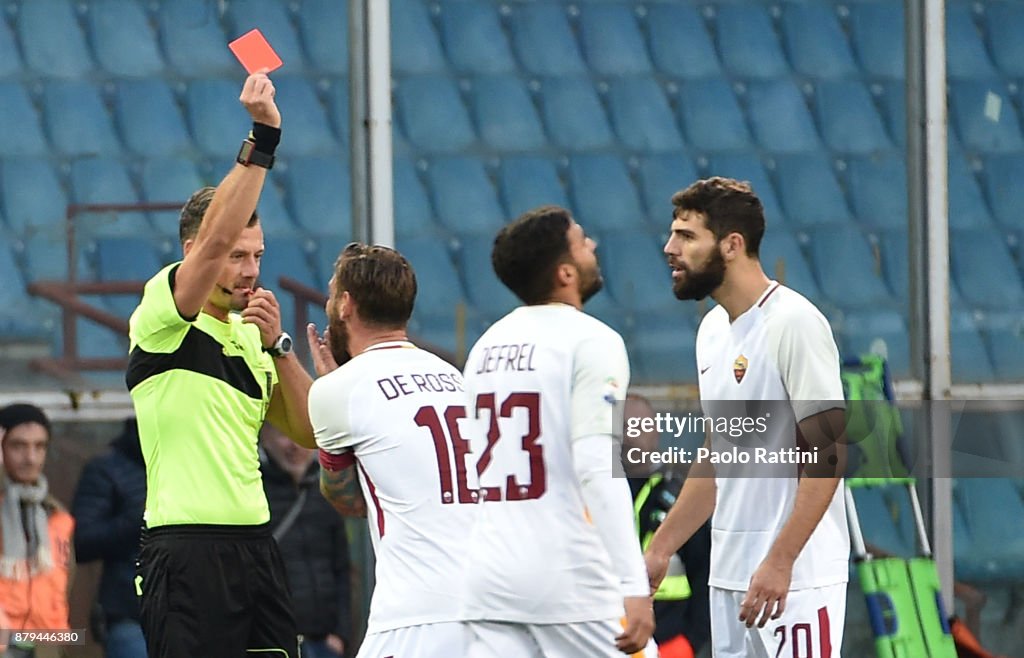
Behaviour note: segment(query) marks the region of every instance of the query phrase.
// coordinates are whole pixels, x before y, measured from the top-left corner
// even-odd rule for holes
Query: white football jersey
[[[731,323],[723,306],[712,308],[702,321],[695,341],[701,403],[706,417],[736,416],[737,405],[722,401],[749,401],[739,408],[744,417],[774,415],[764,421],[765,433],[746,433],[742,438],[712,431],[712,451],[723,455],[738,450],[753,458],[747,465],[716,465],[716,506],[712,521],[712,552],[710,584],[724,589],[747,590],[751,578],[793,510],[801,465],[783,461],[798,447],[797,422],[825,410],[844,407],[838,351],[828,322],[813,304],[798,293],[773,281],[756,304]],[[791,590],[825,586],[848,581],[849,538],[841,482],[829,506],[794,564]]]
[[[481,509],[470,542],[466,573],[466,619],[528,623],[563,623],[622,618],[624,595],[612,561],[590,517],[573,467],[573,440],[607,434],[607,459],[613,460],[614,404],[625,397],[629,376],[628,358],[621,337],[602,322],[566,304],[518,307],[488,329],[471,350],[464,371],[466,389],[468,429],[480,476]],[[632,557],[644,574],[638,539]]]
[[[334,456],[354,452],[359,481],[368,507],[368,523],[376,558],[376,583],[371,602],[367,634],[420,624],[459,621],[459,580],[477,499],[475,472],[466,468],[468,444],[461,436],[465,398],[461,372],[440,358],[405,341],[376,344],[331,373],[315,381],[309,393],[309,412],[318,447]]]

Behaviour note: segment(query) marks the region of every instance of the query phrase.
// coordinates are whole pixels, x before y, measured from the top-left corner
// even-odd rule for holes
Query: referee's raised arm
[[[264,72],[257,72],[247,77],[239,99],[253,119],[253,128],[248,138],[244,141],[235,165],[217,187],[195,238],[184,242],[184,259],[176,273],[173,293],[175,304],[181,316],[187,318],[194,318],[206,303],[212,292],[218,276],[241,233],[253,215],[280,136],[281,116],[274,99],[275,90],[272,82]]]

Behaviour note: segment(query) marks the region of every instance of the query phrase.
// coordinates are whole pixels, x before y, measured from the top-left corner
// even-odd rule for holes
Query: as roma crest
[[[741,355],[734,361],[733,370],[737,384],[740,384],[745,375],[748,367],[748,361],[746,357]]]

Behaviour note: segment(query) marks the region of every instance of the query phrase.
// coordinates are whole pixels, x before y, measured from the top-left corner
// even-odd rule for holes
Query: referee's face
[[[231,311],[239,311],[246,308],[255,290],[260,270],[260,264],[264,251],[263,231],[258,223],[243,230],[230,253],[228,261],[218,277],[212,300],[215,306]]]

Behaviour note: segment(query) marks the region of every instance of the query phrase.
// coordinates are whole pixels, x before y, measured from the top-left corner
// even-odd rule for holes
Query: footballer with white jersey
[[[603,285],[593,243],[564,208],[546,206],[526,213],[498,232],[491,259],[498,278],[524,303],[491,326],[471,349],[464,371],[469,438],[479,474],[480,511],[467,544],[464,616],[471,635],[469,658],[611,657],[625,654],[654,657],[652,602],[645,567],[633,523],[632,502],[626,479],[611,477],[615,453],[613,411],[616,402],[624,399],[629,380],[629,363],[622,338],[605,324],[582,311],[583,304]]]
[[[386,247],[353,243],[343,250],[335,266],[327,309],[329,328],[319,340],[313,327],[307,331],[319,373],[336,368],[315,381],[309,395],[309,412],[321,460],[321,491],[343,515],[365,511],[376,558],[376,583],[371,601],[367,632],[357,657],[409,656],[447,658],[466,655],[466,629],[460,622],[459,581],[477,498],[474,468],[467,468],[468,442],[460,436],[465,414],[462,374],[452,365],[407,341],[406,326],[414,305],[416,281],[413,269],[401,254]],[[353,486],[357,477],[361,493]]]
[[[723,177],[698,181],[673,196],[673,222],[664,251],[672,268],[673,290],[678,300],[712,298],[718,303],[703,318],[696,337],[698,380],[703,411],[710,416],[743,400],[748,408],[771,409],[776,415],[760,434],[749,433],[742,438],[711,432],[705,444],[706,454],[721,455],[754,445],[765,454],[787,455],[798,449],[817,454],[813,463],[750,467],[745,471],[704,461],[693,466],[678,500],[648,546],[645,556],[653,588],[663,579],[670,556],[711,516],[712,520],[712,562],[709,576],[713,648],[716,658],[771,658],[791,655],[812,658],[838,658],[842,642],[848,574],[849,538],[842,491],[844,405],[838,352],[828,321],[809,300],[765,275],[757,255],[765,227],[762,205],[748,184]]]

